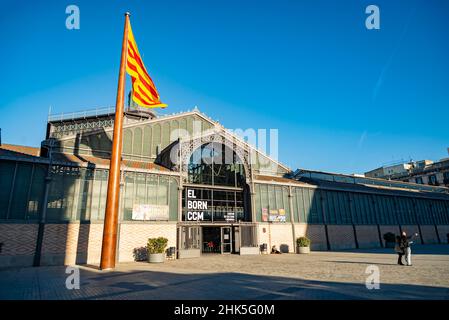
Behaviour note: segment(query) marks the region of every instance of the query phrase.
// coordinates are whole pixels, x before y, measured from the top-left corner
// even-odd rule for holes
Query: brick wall
[[[258,241],[259,245],[261,245],[265,243],[267,244],[267,249],[269,253],[271,249],[270,232],[269,234],[270,227],[268,223],[259,223],[258,226]]]
[[[385,240],[383,239],[383,235],[388,232],[390,232],[396,235],[400,235],[400,230],[398,225],[380,225],[381,235],[381,236],[383,243],[384,247],[385,245]]]
[[[177,231],[176,222],[172,223],[123,223],[120,225],[119,252],[119,262],[125,262],[134,261],[133,250],[140,247],[145,247],[147,242],[148,238],[161,237],[166,237],[168,240],[168,247],[176,247],[176,233]]]
[[[314,250],[328,250],[327,245],[326,238],[325,229],[324,225],[312,225],[310,224],[306,226],[306,235],[311,241],[311,249]]]
[[[448,243],[448,239],[447,235],[449,232],[449,225],[440,225],[436,227],[438,228],[438,230],[439,238],[440,236],[441,243]]]
[[[306,236],[307,230],[308,225],[303,223],[297,223],[294,225],[295,231],[295,236],[296,238],[304,236]],[[295,240],[296,242],[296,239]]]
[[[78,223],[70,223],[66,224],[46,224],[43,242],[41,263],[45,265],[80,264],[98,264],[100,260],[103,228],[103,223],[82,224]],[[1,223],[0,228],[0,242],[4,242],[0,258],[0,267],[13,266],[31,266],[33,262],[37,236],[38,224],[29,224]],[[163,236],[169,239],[168,246],[176,246],[176,222],[166,223],[122,223],[120,227],[118,257],[120,262],[133,261],[133,249],[145,246],[148,238]],[[259,244],[267,243],[269,251],[274,244],[279,248],[287,249],[291,252],[295,252],[295,243],[291,223],[279,224],[258,223]],[[328,231],[331,250],[356,247],[352,226],[343,226],[329,225]],[[305,235],[312,240],[311,250],[327,250],[325,231],[324,225],[310,225],[298,223],[294,224],[295,236],[299,237]],[[378,247],[379,243],[377,230],[377,226],[356,226],[357,236],[360,248]],[[434,226],[420,226],[425,244],[437,243],[437,238]],[[381,236],[387,232],[392,232],[397,235],[399,234],[399,226],[393,225],[380,225]],[[440,238],[443,243],[447,243],[447,233],[449,233],[449,225],[442,225],[437,227]],[[415,225],[401,226],[409,234],[417,233],[419,228]],[[419,238],[414,240],[420,242]]]
[[[2,250],[0,253],[0,267],[19,266],[32,266],[33,262],[37,236],[38,230],[38,224],[24,224],[6,223],[4,224],[0,224],[0,243],[3,243]]]
[[[381,247],[381,244],[379,238],[378,230],[377,226],[367,225],[357,225],[355,226],[356,230],[357,240],[358,240],[359,248],[376,248]]]
[[[435,227],[434,225],[421,225],[420,227],[423,240],[425,244],[434,244],[438,243],[438,239]]]
[[[98,264],[100,263],[101,255],[101,250],[104,224],[102,223],[97,223],[95,224],[90,224],[89,235],[88,249],[87,256],[87,263],[90,264]]]
[[[291,223],[273,223],[270,225],[271,239],[271,245],[269,249],[274,245],[282,252],[295,252],[295,248],[293,242],[293,231]]]
[[[353,226],[351,225],[328,225],[328,233],[331,250],[345,249],[349,249],[356,248]]]
[[[81,224],[73,221],[73,223],[51,224],[46,224],[42,246],[41,265],[99,264],[100,263],[103,228],[103,223]],[[33,262],[37,237],[38,224],[0,224],[0,242],[4,243],[0,257],[0,267],[13,266],[32,266]],[[176,223],[121,223],[120,228],[118,252],[119,262],[134,261],[133,248],[145,246],[148,238],[163,236],[169,239],[168,246],[176,246]]]
[[[103,224],[99,223],[85,224],[73,223],[67,224],[46,224],[45,229],[42,250],[41,265],[71,265],[76,263],[81,264],[92,264],[99,263],[101,254],[101,248],[103,229]]]

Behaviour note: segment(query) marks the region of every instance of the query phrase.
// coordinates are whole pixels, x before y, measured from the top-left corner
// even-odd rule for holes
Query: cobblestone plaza
[[[449,268],[449,245],[444,245],[414,246],[414,265],[409,267],[396,265],[396,256],[391,249],[378,249],[329,252],[313,252],[309,255],[295,254],[240,256],[206,255],[200,258],[169,260],[162,264],[134,263],[123,263],[118,265],[115,271],[107,272],[84,266],[80,269],[80,289],[68,290],[66,286],[66,279],[69,275],[65,273],[65,267],[61,266],[5,269],[0,272],[0,299],[185,299],[190,300],[217,299],[221,300],[234,299],[383,299],[391,300],[400,299],[449,299],[449,279],[447,275]],[[367,278],[366,267],[376,265],[380,272],[380,289],[367,290],[365,283]]]

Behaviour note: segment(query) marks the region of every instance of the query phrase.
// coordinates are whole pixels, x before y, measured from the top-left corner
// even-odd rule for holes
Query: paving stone
[[[413,266],[400,266],[396,264],[397,256],[389,249],[354,250],[331,252],[313,252],[307,255],[290,254],[246,256],[230,255],[209,255],[199,258],[179,260],[168,260],[163,264],[133,263],[119,264],[114,271],[103,272],[91,267],[80,266],[80,290],[68,290],[65,284],[67,276],[65,266],[8,269],[0,270],[0,299],[186,299],[191,300],[214,299],[402,299],[449,299],[449,245],[427,245],[414,247]],[[368,290],[365,285],[367,277],[366,268],[372,265],[378,266],[380,273],[380,290]]]

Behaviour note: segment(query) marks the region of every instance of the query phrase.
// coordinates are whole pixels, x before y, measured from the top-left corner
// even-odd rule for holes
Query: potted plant
[[[157,238],[149,238],[147,243],[148,261],[148,262],[153,263],[161,263],[165,261],[165,250],[167,246],[168,242],[168,239],[163,237],[159,237]]]
[[[383,235],[383,239],[385,240],[385,247],[388,248],[394,248],[395,246],[396,239],[395,238],[395,234],[390,232],[388,232]]]
[[[146,247],[137,247],[139,248],[134,248],[133,251],[134,260],[137,261],[148,261],[148,252]]]
[[[298,237],[296,241],[298,249],[298,252],[302,254],[306,253],[310,253],[310,248],[311,240],[308,238],[304,236],[305,237]]]

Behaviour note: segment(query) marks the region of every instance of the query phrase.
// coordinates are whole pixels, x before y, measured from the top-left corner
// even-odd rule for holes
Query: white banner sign
[[[132,216],[132,220],[169,220],[169,205],[161,205],[139,204],[135,204],[133,207]]]

